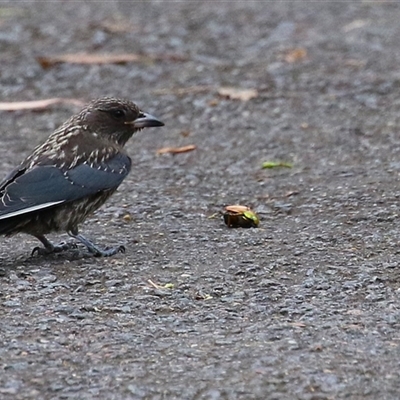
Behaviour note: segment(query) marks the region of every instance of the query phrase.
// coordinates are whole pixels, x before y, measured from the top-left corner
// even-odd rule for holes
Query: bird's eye
[[[116,119],[120,119],[124,118],[125,114],[125,112],[123,110],[119,109],[112,111],[112,116]]]

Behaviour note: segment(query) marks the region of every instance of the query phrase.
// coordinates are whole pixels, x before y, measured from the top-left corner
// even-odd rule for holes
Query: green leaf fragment
[[[164,288],[169,289],[174,289],[174,284],[172,283],[166,283],[164,286]]]
[[[267,161],[262,164],[262,168],[265,169],[280,168],[278,167],[292,168],[294,164],[286,162],[281,162]]]

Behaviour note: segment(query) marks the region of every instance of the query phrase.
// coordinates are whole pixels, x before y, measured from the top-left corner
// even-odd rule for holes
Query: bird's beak
[[[159,120],[155,117],[150,114],[141,112],[138,118],[137,118],[133,121],[126,122],[126,124],[134,125],[133,126],[134,128],[139,129],[146,127],[153,127],[164,126],[164,123]]]

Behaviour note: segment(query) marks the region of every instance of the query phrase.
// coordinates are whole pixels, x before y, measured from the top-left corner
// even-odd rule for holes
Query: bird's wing
[[[52,207],[59,204],[76,200],[107,190],[116,189],[127,175],[131,167],[131,160],[127,155],[120,153],[106,161],[96,164],[83,163],[65,171],[55,166],[49,165],[39,165],[27,171],[17,170],[9,176],[9,180],[0,187],[0,220]]]

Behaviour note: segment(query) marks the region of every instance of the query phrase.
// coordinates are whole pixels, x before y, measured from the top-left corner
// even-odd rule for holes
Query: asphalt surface
[[[158,2],[4,1],[0,3],[0,101],[23,101],[58,97],[88,100],[106,94],[130,99],[165,122],[165,128],[141,131],[126,145],[135,168],[109,202],[82,226],[82,232],[101,246],[124,244],[127,253],[108,258],[92,258],[83,247],[49,257],[29,256],[38,241],[23,235],[0,239],[0,399],[396,399],[400,397],[400,275],[399,271],[400,77],[400,5],[395,2],[232,2]],[[41,111],[0,112],[0,168],[4,176],[78,108],[72,105],[60,105]],[[158,57],[135,63],[95,65],[60,64],[43,69],[37,57],[79,52],[136,53]],[[258,229],[228,229],[220,214],[224,206],[237,203],[251,206],[262,220]],[[257,90],[257,97],[246,101],[227,98],[217,94],[222,86]],[[188,153],[156,155],[158,148],[196,144],[197,150]],[[261,169],[264,161],[290,162],[293,168]],[[65,235],[52,235],[54,242],[67,239]]]

